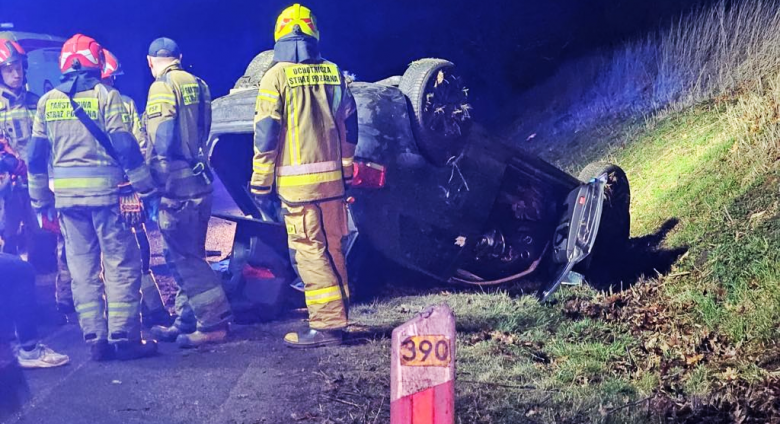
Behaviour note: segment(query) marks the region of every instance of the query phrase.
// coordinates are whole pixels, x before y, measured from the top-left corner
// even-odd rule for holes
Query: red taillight
[[[352,187],[363,188],[380,188],[384,187],[386,179],[386,168],[383,166],[375,163],[369,162],[355,161],[353,167],[353,174]]]
[[[269,269],[265,268],[259,268],[246,264],[242,270],[242,274],[245,279],[259,279],[263,280],[268,279],[274,279],[275,275]]]

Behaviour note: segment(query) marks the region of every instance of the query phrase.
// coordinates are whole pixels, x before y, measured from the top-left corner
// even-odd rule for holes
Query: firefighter
[[[32,130],[35,113],[39,97],[25,88],[25,76],[27,65],[27,57],[23,48],[15,41],[0,38],[0,71],[2,75],[0,82],[0,150],[19,159],[17,169],[9,172],[3,196],[4,210],[3,252],[14,254],[19,254],[19,244],[22,232],[20,228],[24,224],[28,251],[28,258],[39,252],[35,251],[33,232],[39,230],[31,205],[26,181],[27,175],[23,158]],[[55,293],[57,309],[65,314],[73,311],[73,299],[71,291],[71,277],[66,263],[62,240],[58,242],[58,271],[55,284]]]
[[[125,95],[121,95],[123,103],[128,112],[130,120],[128,124],[133,135],[138,142],[141,149],[142,154],[146,153],[147,139],[145,129],[141,121],[138,110],[134,101],[131,97]],[[105,58],[104,68],[101,74],[103,84],[116,88],[115,85],[116,77],[124,74],[121,64],[113,53],[104,48],[104,60]]]
[[[349,294],[345,261],[341,248],[342,237],[347,235],[347,212],[344,200],[345,188],[352,178],[352,164],[357,138],[357,119],[355,103],[338,66],[321,58],[319,50],[319,32],[315,17],[308,8],[295,4],[282,12],[277,21],[275,31],[274,65],[262,77],[256,103],[253,170],[250,189],[261,212],[265,215],[273,215],[274,203],[281,199],[289,246],[293,250],[299,274],[304,283],[306,302],[309,314],[309,330],[288,333],[283,340],[289,347],[302,348],[341,344],[346,323]]]
[[[171,318],[165,307],[154,275],[150,267],[151,257],[151,249],[145,226],[142,221],[131,227],[141,251],[142,267],[142,278],[141,282],[143,323],[150,327],[156,324],[170,325]],[[134,100],[128,96],[122,94],[121,98],[129,117],[127,124],[129,130],[138,142],[143,155],[146,150],[146,135],[139,116]],[[114,54],[103,48],[105,62],[101,75],[103,84],[115,88],[116,77],[124,74],[120,63]]]
[[[60,69],[63,73],[62,84],[45,94],[39,102],[28,152],[29,189],[35,210],[40,214],[52,217],[54,207],[58,209],[68,262],[73,276],[73,294],[80,325],[94,360],[131,359],[153,355],[156,351],[156,342],[142,340],[140,331],[141,271],[140,253],[131,231],[122,223],[119,207],[118,186],[126,176],[151,210],[159,201],[149,170],[145,164],[137,143],[125,125],[128,118],[119,92],[100,83],[103,55],[101,46],[92,38],[77,34],[64,43],[60,57]],[[52,167],[53,194],[49,187],[49,163]]]
[[[205,259],[205,244],[212,203],[211,175],[204,157],[205,144],[211,124],[210,90],[204,81],[182,69],[179,46],[170,38],[160,38],[153,41],[149,48],[147,60],[155,81],[150,88],[146,108],[148,145],[146,157],[156,184],[163,196],[157,220],[164,242],[163,254],[178,286],[175,305],[178,317],[171,327],[155,326],[151,331],[159,340],[174,341],[181,347],[195,347],[203,344],[223,342],[227,338],[228,326],[232,313],[220,281]]]

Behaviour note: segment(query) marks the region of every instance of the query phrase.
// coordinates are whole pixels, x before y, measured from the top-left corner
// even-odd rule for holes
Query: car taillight
[[[370,162],[355,161],[353,167],[353,172],[352,187],[361,188],[380,188],[384,187],[386,179],[386,168],[382,165]]]

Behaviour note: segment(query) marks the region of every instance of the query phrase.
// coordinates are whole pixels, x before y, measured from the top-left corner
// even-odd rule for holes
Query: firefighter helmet
[[[26,64],[26,53],[22,47],[15,41],[8,39],[0,38],[0,66],[3,66],[20,61]]]
[[[62,73],[83,70],[102,71],[104,61],[103,56],[102,48],[98,42],[92,38],[81,34],[76,34],[64,43],[60,57],[60,69]]]
[[[125,74],[124,73],[120,63],[114,54],[107,49],[103,49],[104,62],[103,67],[101,73],[101,78],[104,79],[111,77],[114,77]]]
[[[313,37],[319,41],[320,36],[316,18],[309,8],[308,8],[297,3],[285,9],[279,16],[276,23],[275,32],[275,41],[293,32],[295,26],[298,26],[303,34]]]

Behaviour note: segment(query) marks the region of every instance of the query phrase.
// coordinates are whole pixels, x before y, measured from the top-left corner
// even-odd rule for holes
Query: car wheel
[[[263,76],[275,63],[273,60],[274,54],[274,50],[268,50],[260,53],[250,62],[243,76],[238,79],[234,87],[234,90],[238,90],[258,87]]]
[[[411,122],[413,132],[419,148],[423,155],[435,164],[440,165],[446,164],[450,158],[459,154],[471,123],[471,107],[468,102],[468,89],[464,86],[461,78],[455,71],[455,66],[449,61],[438,59],[422,59],[412,63],[401,78],[399,88],[408,99],[412,114]]]
[[[579,179],[584,182],[606,174],[607,178],[603,211],[595,244],[591,255],[590,266],[596,266],[601,262],[607,260],[614,260],[616,256],[625,251],[629,239],[630,231],[630,188],[628,179],[625,173],[618,165],[602,162],[594,162],[586,166],[579,174]]]

